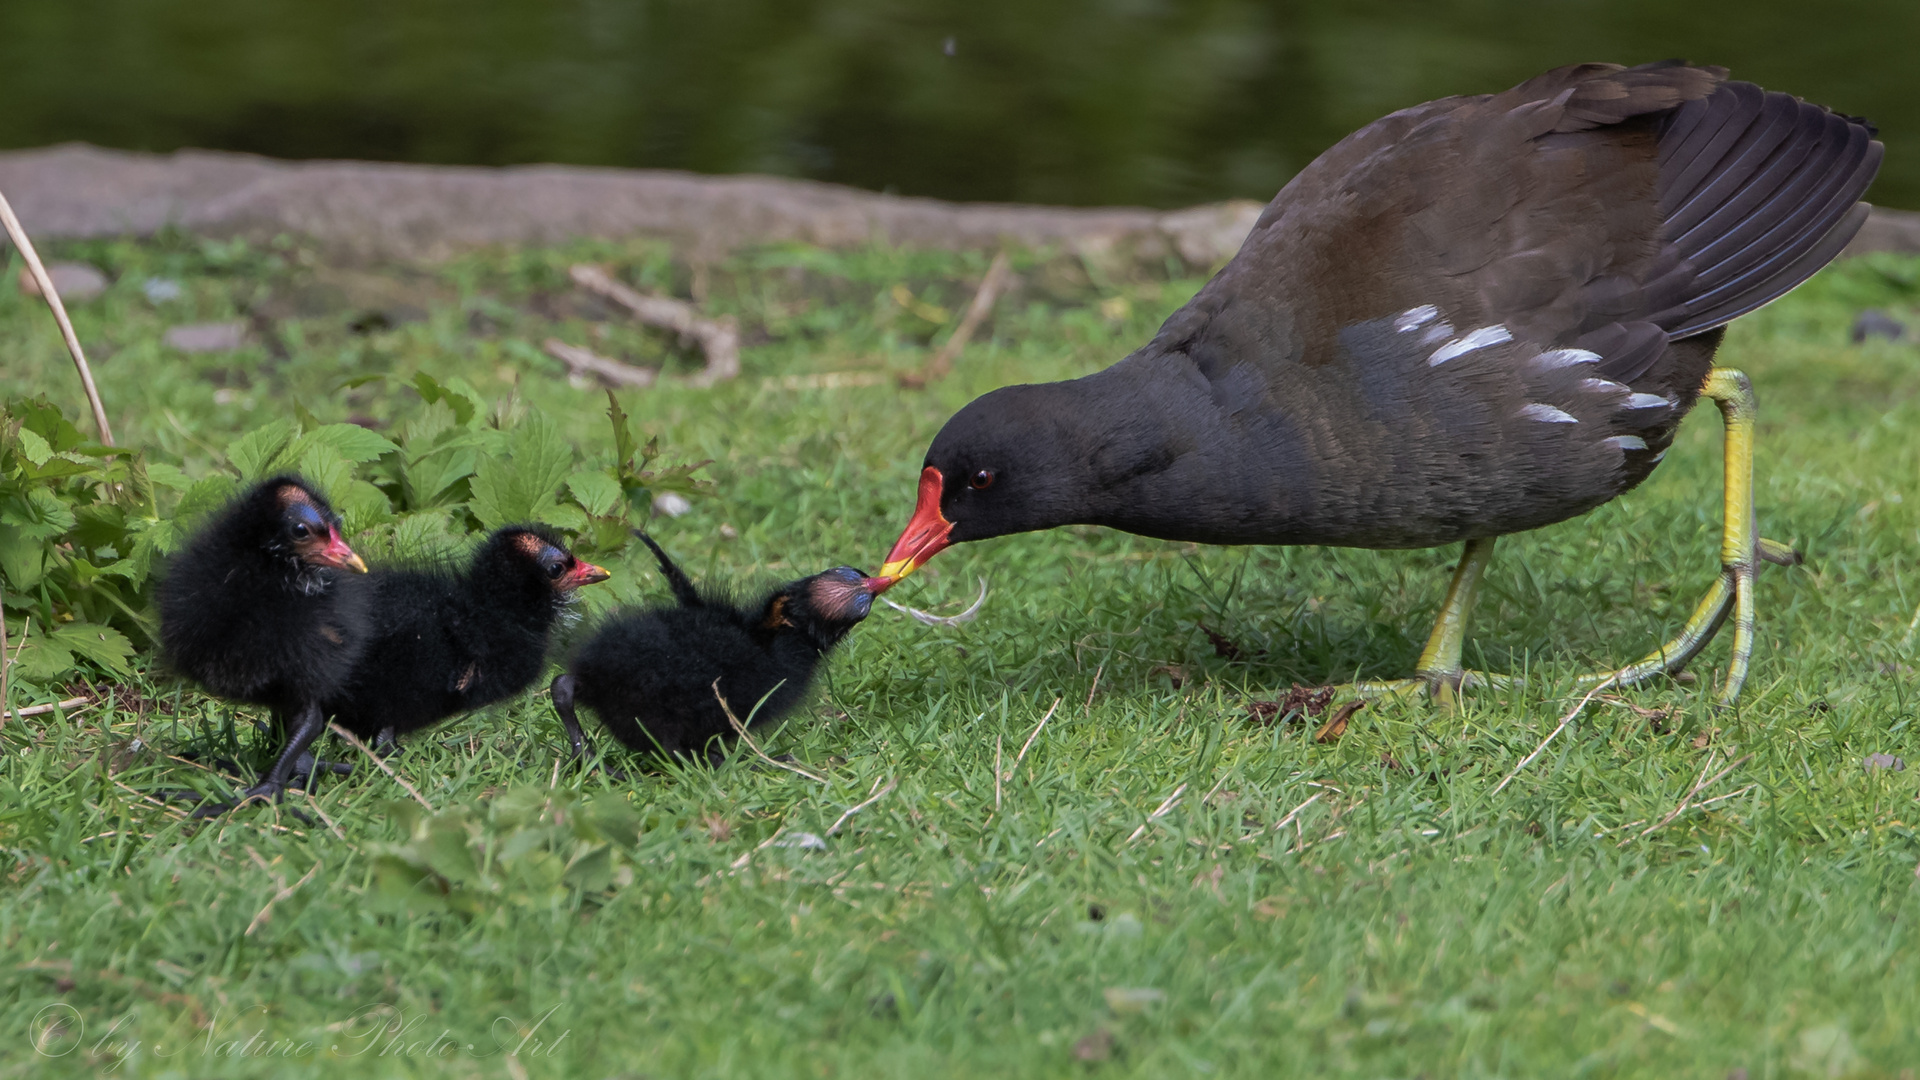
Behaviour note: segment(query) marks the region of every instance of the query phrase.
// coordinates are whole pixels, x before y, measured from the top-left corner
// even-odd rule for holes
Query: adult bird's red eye
[[[970,486],[977,490],[982,490],[991,486],[995,479],[995,471],[988,469],[982,469],[974,473],[970,479]]]

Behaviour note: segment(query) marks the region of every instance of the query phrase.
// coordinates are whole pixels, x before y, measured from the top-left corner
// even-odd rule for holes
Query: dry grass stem
[[[0,193],[0,222],[25,261],[41,295],[50,308],[80,377],[103,444],[110,446],[114,445],[113,435],[87,360],[64,306],[51,279],[27,234],[4,195]]]
[[[1170,812],[1187,789],[1189,784],[1181,783],[1150,815],[1146,822],[1142,823],[1127,839],[1126,843],[1132,843],[1145,833],[1150,825]]]
[[[1569,725],[1600,692],[1613,685],[1619,677],[1615,674],[1595,686],[1561,719],[1559,723],[1540,743],[1536,748],[1518,763],[1509,775],[1489,793],[1488,798],[1497,795],[1506,787],[1534,760],[1544,751],[1549,743]]]
[[[1030,734],[1016,756],[1015,766],[1016,770],[1025,757],[1039,735],[1064,699],[1057,697],[1055,702],[1050,707]]]
[[[882,596],[882,602],[895,609],[906,613],[916,620],[928,625],[955,626],[969,622],[976,618],[983,605],[988,593],[988,585],[985,578],[979,578],[980,589],[979,596],[973,604],[965,610],[953,616],[939,616],[914,608],[898,604]]]
[[[1711,768],[1713,754],[1709,751],[1707,764],[1702,767],[1701,776],[1676,807],[1661,819],[1636,836],[1622,841],[1617,846],[1623,846],[1635,839],[1643,839],[1677,818],[1688,809],[1694,796],[1709,788],[1742,764],[1751,759],[1754,754],[1748,753],[1733,761],[1709,778],[1705,776],[1707,769]]]
[[[858,813],[871,806],[891,792],[896,786],[897,780],[890,778],[885,781],[884,787],[879,787],[880,781],[876,780],[875,785],[879,789],[872,792],[868,798],[845,811],[822,835],[830,837],[836,835],[846,822]]]
[[[329,727],[332,732],[357,749],[380,769],[404,788],[411,796],[431,813],[436,812],[433,806],[410,783],[391,768],[380,756],[375,754],[355,735],[335,722],[330,722]]]
[[[254,917],[242,936],[252,936],[258,928],[270,921],[275,905],[289,898],[310,880],[311,880],[324,864],[317,860],[297,882],[290,886],[285,886],[272,896]],[[284,883],[284,878],[279,879]]]
[[[712,690],[726,717],[740,739],[747,746],[764,762],[823,784],[829,783],[826,779],[794,764],[776,759],[767,754],[750,735],[746,726],[737,717],[719,688],[719,679],[712,683]]]

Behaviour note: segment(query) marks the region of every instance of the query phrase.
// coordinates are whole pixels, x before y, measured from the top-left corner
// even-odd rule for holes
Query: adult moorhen
[[[240,802],[258,798],[279,799],[309,747],[325,727],[322,701],[344,683],[367,643],[369,619],[366,593],[338,572],[366,573],[366,565],[342,539],[340,519],[317,489],[297,475],[269,477],[239,495],[207,522],[171,561],[157,590],[161,650],[167,665],[220,697],[268,706],[285,745],[266,777],[245,792]],[[237,804],[204,804],[194,815],[202,818],[232,808]]]
[[[1465,550],[1418,668],[1420,685],[1459,687],[1465,620],[1497,537],[1575,517],[1633,488],[1659,463],[1683,415],[1704,395],[1721,409],[1727,430],[1722,574],[1679,636],[1637,664],[1590,678],[1626,684],[1683,667],[1732,612],[1736,635],[1722,702],[1738,698],[1752,649],[1754,560],[1785,550],[1755,538],[1752,503],[1753,390],[1742,372],[1712,366],[1725,323],[1782,296],[1835,257],[1867,217],[1863,194],[1883,155],[1868,123],[1725,77],[1725,70],[1670,61],[1631,68],[1594,63],[1555,69],[1501,94],[1443,99],[1397,112],[1350,135],[1300,172],[1266,208],[1237,256],[1139,350],[1108,369],[1071,382],[1003,387],[970,403],[938,433],[927,454],[915,512],[880,573],[888,586],[952,543],[1080,522],[1181,541],[1415,548],[1465,541]]]
[[[726,709],[755,728],[778,719],[802,701],[823,658],[870,612],[873,581],[850,567],[839,567],[783,585],[750,603],[739,604],[716,590],[700,590],[647,534],[635,533],[654,553],[677,604],[671,606],[616,615],[594,633],[552,685],[552,697],[578,760],[588,751],[575,710],[575,700],[595,711],[611,734],[632,751],[685,756],[736,735]]]

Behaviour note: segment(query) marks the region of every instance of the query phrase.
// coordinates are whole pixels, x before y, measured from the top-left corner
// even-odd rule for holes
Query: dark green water
[[[1428,3],[1103,0],[156,0],[0,0],[0,148],[76,140],[157,151],[197,145],[290,157],[350,157],[449,163],[557,162],[783,174],[946,198],[1172,206],[1232,196],[1264,199],[1319,150],[1380,114],[1436,96],[1500,89],[1549,66],[1581,60],[1636,62],[1675,55],[1730,66],[1737,76],[1876,120],[1889,149],[1874,201],[1920,208],[1920,4],[1912,0],[1437,0]]]

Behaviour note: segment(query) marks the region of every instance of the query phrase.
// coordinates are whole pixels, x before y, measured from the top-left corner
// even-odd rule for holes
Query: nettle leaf
[[[35,466],[45,466],[53,457],[55,452],[50,444],[40,435],[29,428],[23,426],[18,432],[21,454]]]
[[[430,405],[443,402],[449,406],[459,426],[467,426],[485,408],[484,400],[465,380],[455,377],[443,384],[425,373],[416,373],[413,385],[423,400]]]
[[[74,655],[92,662],[115,677],[125,677],[131,674],[130,662],[135,652],[133,645],[122,633],[108,626],[87,622],[74,622],[60,625],[46,636],[54,643]]]
[[[174,516],[177,521],[187,522],[198,516],[222,507],[236,492],[238,486],[232,478],[222,475],[212,475],[195,482],[184,494],[175,509]]]
[[[267,476],[298,433],[298,428],[293,422],[283,420],[273,422],[244,435],[229,446],[227,452],[228,460],[249,480],[261,479]]]
[[[37,630],[21,645],[16,645],[18,652],[13,665],[13,675],[36,684],[46,685],[69,675],[75,666],[74,656],[69,650],[49,640],[45,634]]]
[[[401,557],[435,559],[452,555],[459,547],[461,542],[451,530],[451,516],[441,512],[420,512],[401,517],[395,526],[392,541],[395,553]]]
[[[339,423],[326,425],[308,431],[295,442],[288,455],[296,459],[302,458],[314,446],[326,446],[348,461],[356,463],[375,461],[387,453],[397,451],[400,447],[378,433],[354,424]]]
[[[297,461],[297,471],[310,483],[326,494],[330,502],[346,490],[347,486],[353,479],[353,464],[330,446],[323,444],[309,446]]]
[[[4,577],[6,584],[18,593],[35,588],[43,580],[45,548],[41,538],[29,536],[18,526],[0,524],[0,577]]]
[[[618,472],[625,472],[634,469],[633,458],[636,446],[630,426],[628,414],[624,412],[612,390],[608,388],[607,393],[609,405],[608,413],[615,440],[615,467]]]
[[[387,495],[377,487],[363,480],[352,480],[342,487],[335,489],[336,495],[331,501],[341,517],[348,534],[356,534],[392,518],[392,508]]]
[[[520,521],[535,520],[554,506],[557,490],[572,468],[574,453],[553,422],[542,413],[532,413],[510,433],[506,453],[482,458],[475,472],[469,509],[489,529]]]
[[[587,513],[595,517],[604,517],[612,515],[620,505],[622,492],[619,483],[605,472],[595,471],[581,471],[568,478],[567,485],[574,498]]]
[[[27,399],[19,399],[9,403],[9,411],[22,420],[22,431],[31,431],[42,438],[55,452],[66,451],[83,445],[89,442],[64,415],[58,407],[43,397]]]

